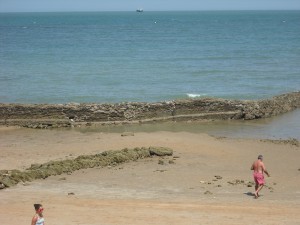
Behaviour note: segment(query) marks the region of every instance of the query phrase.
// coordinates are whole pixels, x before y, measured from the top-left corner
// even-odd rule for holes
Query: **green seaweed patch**
[[[147,148],[144,147],[131,149],[126,148],[121,150],[116,151],[112,151],[112,150],[93,155],[81,155],[74,159],[70,159],[57,161],[52,161],[42,164],[33,164],[28,168],[24,171],[16,170],[0,170],[0,189],[8,188],[17,184],[20,182],[29,182],[38,179],[45,179],[50,176],[65,174],[70,174],[77,170],[97,167],[114,166],[123,163],[131,161],[135,161],[139,159],[147,158],[153,156],[168,156],[173,154],[173,150],[169,148],[161,147],[151,147]]]

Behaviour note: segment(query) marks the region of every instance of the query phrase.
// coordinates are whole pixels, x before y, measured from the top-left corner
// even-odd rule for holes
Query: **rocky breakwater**
[[[173,155],[173,150],[169,148],[163,147],[151,147],[147,148],[143,147],[142,148],[126,149],[121,150],[117,151],[106,151],[98,154],[92,155],[81,155],[74,159],[70,159],[57,161],[51,161],[47,163],[41,164],[32,164],[30,168],[26,169],[25,171],[15,170],[0,170],[0,189],[8,188],[17,184],[20,182],[28,182],[38,179],[44,179],[50,176],[65,174],[69,174],[77,170],[97,167],[114,166],[123,163],[140,159],[157,156],[161,157]]]
[[[206,98],[179,100],[151,103],[138,103],[134,102],[113,104],[89,104],[85,103],[81,104],[77,103],[61,104],[0,104],[0,125],[17,125],[26,127],[37,128],[66,127],[84,125],[89,125],[95,123],[105,124],[134,123],[152,122],[166,120],[171,120],[175,121],[184,120],[200,120],[204,119],[213,120],[242,119],[249,120],[269,117],[278,115],[295,109],[300,107],[300,92],[294,92],[283,94],[269,99],[253,101],[245,100],[231,100],[212,98]]]

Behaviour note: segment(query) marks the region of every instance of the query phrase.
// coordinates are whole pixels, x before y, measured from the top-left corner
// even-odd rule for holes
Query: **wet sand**
[[[258,224],[300,224],[300,163],[300,147],[289,144],[267,142],[251,139],[216,138],[205,134],[182,132],[155,132],[147,133],[139,132],[131,136],[122,136],[118,133],[100,133],[96,132],[82,133],[74,131],[42,130],[37,130],[18,128],[0,128],[0,169],[26,169],[33,163],[42,163],[50,161],[71,158],[84,154],[94,154],[108,150],[118,150],[126,148],[157,146],[171,147],[174,151],[173,156],[161,158],[154,157],[118,165],[114,167],[96,168],[77,171],[69,175],[65,174],[16,186],[0,191],[0,224],[8,224],[12,225],[29,224],[34,213],[33,204],[39,202],[44,205],[46,224],[66,225],[77,224],[102,225],[141,224]],[[262,190],[260,199],[254,199],[252,194],[254,187],[248,187],[248,183],[252,181],[252,173],[249,167],[259,154],[263,154],[265,158],[264,162],[271,175],[267,180],[267,186]],[[159,164],[159,159],[165,163]]]

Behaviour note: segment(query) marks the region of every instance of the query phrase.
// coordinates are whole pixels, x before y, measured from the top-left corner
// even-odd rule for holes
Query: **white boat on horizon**
[[[137,12],[143,12],[143,10],[144,9],[140,8],[135,11]]]

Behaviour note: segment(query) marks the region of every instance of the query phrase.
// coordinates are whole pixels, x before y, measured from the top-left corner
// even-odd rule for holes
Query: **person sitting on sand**
[[[255,183],[255,198],[258,198],[259,196],[259,192],[263,187],[265,183],[264,177],[264,173],[267,174],[268,177],[270,177],[270,175],[266,169],[264,163],[262,162],[263,160],[263,156],[261,155],[259,155],[257,160],[253,162],[252,167],[251,165],[251,170],[254,170],[253,175]]]
[[[43,225],[45,224],[44,220],[45,222],[43,215],[43,211],[44,209],[41,204],[34,204],[34,207],[36,211],[36,213],[33,217],[32,220],[31,225]]]

